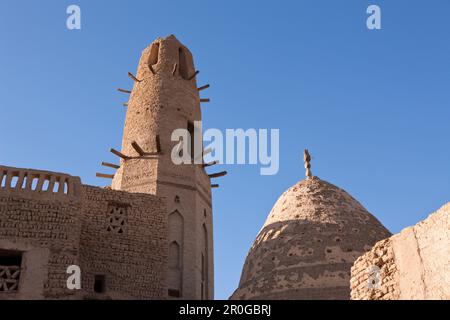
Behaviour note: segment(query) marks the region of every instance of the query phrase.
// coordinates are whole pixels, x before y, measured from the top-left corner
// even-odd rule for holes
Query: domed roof
[[[308,170],[310,177],[301,181],[283,193],[274,206],[250,250],[244,265],[239,286],[230,299],[350,299],[350,270],[354,261],[378,241],[391,235],[387,229],[357,201],[342,189],[311,175]]]

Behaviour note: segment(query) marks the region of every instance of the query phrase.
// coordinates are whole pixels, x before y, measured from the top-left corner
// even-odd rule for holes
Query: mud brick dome
[[[282,194],[271,211],[249,252],[244,265],[239,286],[230,299],[350,299],[350,270],[354,261],[378,241],[391,235],[387,229],[356,200],[343,190],[317,177],[311,177],[299,182]]]

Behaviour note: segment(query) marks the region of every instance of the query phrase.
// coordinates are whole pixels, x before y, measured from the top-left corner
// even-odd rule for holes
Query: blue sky
[[[394,233],[416,223],[449,201],[450,181],[450,40],[450,2],[446,0],[388,1],[377,0],[245,1],[21,1],[2,1],[0,11],[0,164],[12,166],[45,169],[79,175],[85,184],[104,185],[105,181],[95,177],[100,162],[116,160],[108,151],[110,147],[120,148],[125,111],[122,106],[125,96],[116,91],[116,87],[131,88],[127,72],[135,71],[141,51],[157,37],[175,34],[194,54],[199,84],[211,83],[211,88],[205,93],[212,101],[203,107],[204,128],[280,128],[280,172],[273,176],[260,176],[258,166],[218,166],[229,171],[229,175],[220,179],[220,188],[213,191],[214,218],[216,298],[227,298],[237,286],[246,254],[272,206],[283,191],[304,177],[302,150],[308,147],[313,157],[312,168],[314,174],[347,190]],[[382,12],[382,30],[370,31],[366,28],[366,8],[371,4],[380,5]],[[82,13],[82,30],[66,30],[66,7],[71,4],[80,5]]]

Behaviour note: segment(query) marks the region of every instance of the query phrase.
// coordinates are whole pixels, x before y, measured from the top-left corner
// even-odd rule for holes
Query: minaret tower
[[[121,151],[110,150],[120,158],[120,166],[113,178],[112,189],[132,192],[153,194],[164,197],[167,201],[169,233],[169,267],[167,278],[169,299],[213,299],[213,231],[210,178],[206,172],[203,164],[174,164],[171,158],[171,153],[178,143],[171,140],[172,131],[183,128],[194,134],[194,121],[201,121],[200,103],[209,99],[200,99],[199,91],[208,86],[197,88],[196,79],[197,72],[194,67],[193,58],[189,50],[172,35],[163,39],[159,38],[143,51],[136,75],[129,73],[130,78],[135,82],[131,92],[123,89],[118,90],[130,94],[128,103]]]

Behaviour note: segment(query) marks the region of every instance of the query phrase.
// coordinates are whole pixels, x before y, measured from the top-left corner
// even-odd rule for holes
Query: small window
[[[15,175],[14,177],[13,175],[11,182],[11,186],[9,187],[13,188],[16,188],[19,178],[19,177]]]
[[[28,178],[26,173],[24,176],[24,177],[22,185],[20,188],[23,189],[25,189],[27,185],[27,182]]]
[[[14,292],[18,291],[20,278],[22,259],[22,252],[12,251],[0,250],[0,292]]]
[[[2,173],[2,177],[0,187],[2,187],[2,188],[6,187],[7,173],[7,171],[5,171]]]
[[[151,48],[150,54],[148,62],[149,66],[156,65],[158,62],[159,49],[160,45],[159,43],[154,43]]]
[[[52,192],[54,193],[58,193],[59,191],[59,182],[57,181],[55,181]]]
[[[194,149],[195,143],[195,128],[193,123],[189,121],[187,127],[188,131],[190,135],[190,139],[188,149],[190,150],[190,154],[192,162],[194,162],[195,152],[195,147]]]
[[[186,54],[182,48],[179,48],[179,72],[182,78],[186,80],[189,79],[188,63],[187,60]]]
[[[117,203],[109,203],[107,208],[108,212],[107,231],[119,234],[123,234],[125,230],[125,226],[127,217],[127,204]]]
[[[168,289],[168,295],[171,297],[179,298],[181,297],[180,292],[179,290],[173,289]]]
[[[103,275],[95,275],[94,282],[94,292],[99,293],[104,293],[105,291],[105,276]]]
[[[32,191],[36,191],[39,180],[39,178],[35,176],[32,178],[31,189]]]
[[[49,186],[50,182],[48,178],[46,178],[44,182],[42,187],[42,191],[48,191]]]

